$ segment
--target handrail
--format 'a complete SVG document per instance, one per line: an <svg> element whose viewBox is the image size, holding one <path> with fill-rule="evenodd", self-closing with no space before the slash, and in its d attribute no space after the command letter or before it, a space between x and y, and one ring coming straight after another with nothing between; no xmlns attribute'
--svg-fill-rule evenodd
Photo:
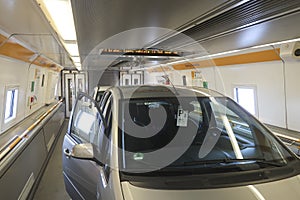
<svg viewBox="0 0 300 200"><path fill-rule="evenodd" d="M283 139L292 141L290 145L294 145L297 146L297 147L300 153L300 139L293 137L282 134L272 131L276 136ZM232 120L230 120L231 123L240 125L244 126L248 126L246 124L242 123Z"/></svg>
<svg viewBox="0 0 300 200"><path fill-rule="evenodd" d="M41 116L29 127L20 135L18 136L12 141L10 143L0 154L0 161L18 144L22 139L28 136L27 134L31 131L47 116L61 103L65 100L61 99L47 111Z"/></svg>
<svg viewBox="0 0 300 200"><path fill-rule="evenodd" d="M280 138L287 140L289 140L293 142L289 143L286 142L287 145L292 145L296 146L298 150L298 154L300 154L300 139L293 137L278 133L274 132L273 133Z"/></svg>
<svg viewBox="0 0 300 200"><path fill-rule="evenodd" d="M300 143L300 139L293 137L278 133L274 132L273 133L279 137L286 139L291 140L295 142Z"/></svg>
<svg viewBox="0 0 300 200"><path fill-rule="evenodd" d="M299 155L300 153L300 139L293 137L282 134L272 131L276 136L284 140L288 140L292 142L290 143L289 144L289 145L293 145L297 147ZM229 122L235 124L244 126L248 126L246 124L232 120L229 120ZM288 144L287 142L286 143Z"/></svg>

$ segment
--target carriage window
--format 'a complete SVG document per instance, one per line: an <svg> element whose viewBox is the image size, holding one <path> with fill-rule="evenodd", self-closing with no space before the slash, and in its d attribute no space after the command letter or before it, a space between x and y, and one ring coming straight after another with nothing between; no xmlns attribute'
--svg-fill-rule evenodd
<svg viewBox="0 0 300 200"><path fill-rule="evenodd" d="M256 91L255 87L240 87L240 86L234 88L234 95L235 101L239 104L249 112L253 115L257 116L258 113L256 103Z"/></svg>
<svg viewBox="0 0 300 200"><path fill-rule="evenodd" d="M18 89L16 86L15 88L11 88L7 89L6 94L5 112L4 123L7 123L12 120L16 117L17 106L18 94Z"/></svg>

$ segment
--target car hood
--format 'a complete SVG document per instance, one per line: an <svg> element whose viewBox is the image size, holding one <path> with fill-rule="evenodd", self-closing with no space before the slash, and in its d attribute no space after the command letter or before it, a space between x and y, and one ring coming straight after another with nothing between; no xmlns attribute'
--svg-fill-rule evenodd
<svg viewBox="0 0 300 200"><path fill-rule="evenodd" d="M166 190L150 189L139 187L133 185L128 182L122 182L122 187L125 200L151 200L155 199L172 200L208 200L220 200L218 199L227 200L233 200L237 199L250 200L281 200L285 199L294 200L300 200L300 175L290 178L266 183L228 188L208 189L181 190Z"/></svg>

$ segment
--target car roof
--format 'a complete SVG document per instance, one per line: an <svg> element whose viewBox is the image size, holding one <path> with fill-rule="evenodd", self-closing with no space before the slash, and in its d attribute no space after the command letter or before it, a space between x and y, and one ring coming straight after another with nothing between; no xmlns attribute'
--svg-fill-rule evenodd
<svg viewBox="0 0 300 200"><path fill-rule="evenodd" d="M145 98L166 97L174 97L174 96L178 97L182 96L187 97L222 97L223 95L213 90L208 89L199 87L168 86L164 85L140 85L138 86L118 86L111 88L112 92L116 92L118 91L120 100L121 99L134 99Z"/></svg>
<svg viewBox="0 0 300 200"><path fill-rule="evenodd" d="M98 86L94 88L96 89L94 90L100 91L104 91L113 86Z"/></svg>

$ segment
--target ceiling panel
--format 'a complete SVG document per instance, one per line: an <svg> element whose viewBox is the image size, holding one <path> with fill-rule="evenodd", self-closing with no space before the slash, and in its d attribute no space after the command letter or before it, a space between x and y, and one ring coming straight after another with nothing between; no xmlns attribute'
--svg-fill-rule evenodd
<svg viewBox="0 0 300 200"><path fill-rule="evenodd" d="M178 50L194 52L196 48L199 54L203 54L223 52L230 50L246 48L253 46L300 37L300 26L296 25L300 22L299 9L299 0L287 0L283 1L265 0L227 0L229 1L193 0L186 1L178 0L158 0L148 1L142 0L138 1L134 0L90 0L86 1L78 0L71 0L78 40L80 56L83 61L88 54L92 58L90 63L88 56L85 63L95 70L97 67L102 68L110 64L114 64L113 60L118 58L106 58L99 56L102 48L133 48L154 47L159 49ZM142 27L161 27L162 29L145 29L141 31ZM183 33L184 34L178 34L177 30ZM194 43L196 39L199 43Z"/></svg>
<svg viewBox="0 0 300 200"><path fill-rule="evenodd" d="M300 24L300 12L293 14L270 21L252 26L245 29L230 33L213 39L200 42L201 46L206 49L208 53L212 54L227 51L247 48L255 46L273 43L287 40L300 38L300 26L295 24Z"/></svg>
<svg viewBox="0 0 300 200"><path fill-rule="evenodd" d="M202 43L206 41L214 41L217 37L219 42L220 38L227 40L226 36L236 35L235 41L230 42L241 44L239 46L248 47L267 42L262 40L264 36L273 39L267 41L272 42L284 40L297 32L298 37L300 28L295 27L300 21L294 14L300 12L300 0L294 0L276 1L268 0L251 0L233 8L216 16L196 25L188 30L184 30L182 35L177 35L161 42L154 47L159 48L172 48L186 46L188 42L181 36L183 35L191 37L195 41ZM241 32L244 34L231 34L235 32ZM227 48L232 48L234 47L228 44ZM285 34L282 34L283 26Z"/></svg>
<svg viewBox="0 0 300 200"><path fill-rule="evenodd" d="M79 49L82 60L100 43L109 38L124 31L137 28L146 27L159 27L173 30L215 8L224 3L229 2L228 0L200 0L191 0L187 1L177 0L154 0L150 1L142 0L90 0L86 1L78 0L71 0L77 34ZM144 44L156 38L161 36L161 32L150 32L144 37L145 39ZM126 42L135 40L134 34L122 41Z"/></svg>

